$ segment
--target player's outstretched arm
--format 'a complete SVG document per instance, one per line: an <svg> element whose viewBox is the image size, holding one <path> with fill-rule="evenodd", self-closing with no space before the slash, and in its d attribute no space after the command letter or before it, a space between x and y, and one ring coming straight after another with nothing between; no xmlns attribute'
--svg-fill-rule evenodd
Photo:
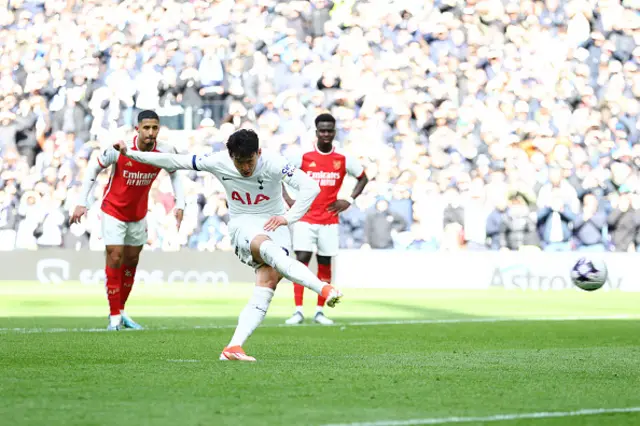
<svg viewBox="0 0 640 426"><path fill-rule="evenodd" d="M185 196L181 176L176 172L170 173L170 177L173 189L175 201L175 209L176 207L175 215L177 222L177 226L179 230L182 221L184 212L185 204Z"/></svg>
<svg viewBox="0 0 640 426"><path fill-rule="evenodd" d="M199 170L196 166L196 156L192 155L186 155L171 153L145 152L128 149L123 142L117 142L113 147L123 155L139 162L152 165L169 171L182 170Z"/></svg>

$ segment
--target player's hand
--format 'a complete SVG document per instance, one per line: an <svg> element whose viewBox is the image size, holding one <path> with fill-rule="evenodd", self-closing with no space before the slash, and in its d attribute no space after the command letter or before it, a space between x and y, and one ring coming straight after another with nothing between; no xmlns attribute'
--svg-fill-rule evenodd
<svg viewBox="0 0 640 426"><path fill-rule="evenodd" d="M119 141L113 145L113 148L120 152L122 155L126 156L127 154L127 148L125 143L121 141Z"/></svg>
<svg viewBox="0 0 640 426"><path fill-rule="evenodd" d="M348 209L351 205L348 201L339 199L329 205L328 210L330 212L334 213L334 215L337 215L342 212Z"/></svg>
<svg viewBox="0 0 640 426"><path fill-rule="evenodd" d="M279 227L282 226L286 226L288 223L287 219L282 216L273 216L268 220L264 226L264 230L267 231L273 231Z"/></svg>
<svg viewBox="0 0 640 426"><path fill-rule="evenodd" d="M69 220L70 224L80 223L82 216L84 216L85 215L87 211L87 207L85 206L76 206L72 215Z"/></svg>
<svg viewBox="0 0 640 426"><path fill-rule="evenodd" d="M183 219L184 211L183 209L176 209L175 213L175 217L177 222L177 229L179 230Z"/></svg>

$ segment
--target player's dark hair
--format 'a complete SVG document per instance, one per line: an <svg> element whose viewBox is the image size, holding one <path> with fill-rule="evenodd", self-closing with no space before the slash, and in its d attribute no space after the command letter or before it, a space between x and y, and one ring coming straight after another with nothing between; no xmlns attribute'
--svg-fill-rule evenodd
<svg viewBox="0 0 640 426"><path fill-rule="evenodd" d="M151 110L142 110L138 115L138 123L140 123L145 119L154 119L159 121L159 117L157 113Z"/></svg>
<svg viewBox="0 0 640 426"><path fill-rule="evenodd" d="M315 124L317 128L319 123L327 122L328 123L332 123L335 127L336 121L336 120L331 114L327 113L323 113L323 114L318 115L315 120Z"/></svg>
<svg viewBox="0 0 640 426"><path fill-rule="evenodd" d="M226 144L229 153L231 157L244 159L250 157L259 150L259 139L257 134L253 130L241 129L232 134L229 138Z"/></svg>

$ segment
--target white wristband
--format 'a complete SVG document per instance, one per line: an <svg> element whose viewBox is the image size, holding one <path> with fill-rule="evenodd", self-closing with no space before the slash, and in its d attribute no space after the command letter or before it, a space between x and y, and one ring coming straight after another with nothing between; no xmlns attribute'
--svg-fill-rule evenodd
<svg viewBox="0 0 640 426"><path fill-rule="evenodd" d="M353 197L349 197L345 200L347 201L351 204L353 205L355 203L355 199Z"/></svg>

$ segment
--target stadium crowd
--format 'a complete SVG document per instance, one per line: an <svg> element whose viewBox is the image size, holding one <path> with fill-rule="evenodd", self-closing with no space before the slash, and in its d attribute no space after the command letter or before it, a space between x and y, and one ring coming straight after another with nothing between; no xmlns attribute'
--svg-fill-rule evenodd
<svg viewBox="0 0 640 426"><path fill-rule="evenodd" d="M58 247L102 249L96 207L82 224L68 226L69 212L75 205L84 168L100 147L129 136L138 110L155 109L162 118L161 136L185 152L202 153L224 149L225 138L238 127L257 129L266 147L290 155L312 146L314 116L328 109L338 120L338 144L363 162L371 181L357 203L341 216L342 248L441 250L633 250L640 241L640 129L637 124L640 105L640 0L534 0L334 1L216 0L210 1L0 0L0 250ZM149 249L176 250L183 246L201 250L228 250L227 211L220 185L212 177L194 173L184 175L189 201L181 231L176 231L170 182L165 175L157 181L149 208Z"/></svg>

